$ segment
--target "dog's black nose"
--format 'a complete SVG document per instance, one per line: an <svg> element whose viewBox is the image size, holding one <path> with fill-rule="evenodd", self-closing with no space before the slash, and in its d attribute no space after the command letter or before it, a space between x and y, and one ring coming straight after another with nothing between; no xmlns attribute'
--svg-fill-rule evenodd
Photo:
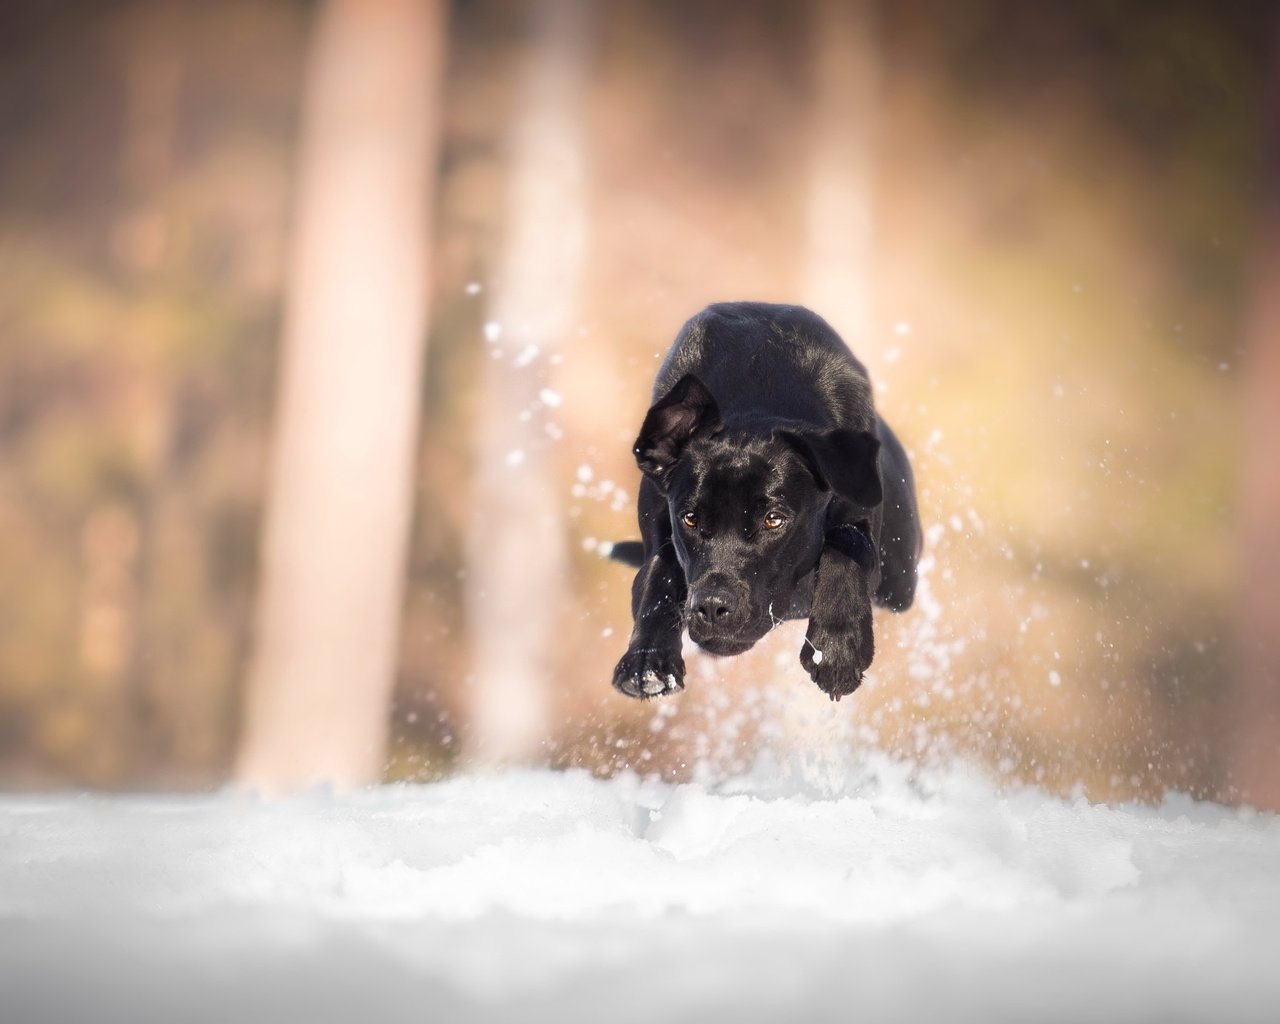
<svg viewBox="0 0 1280 1024"><path fill-rule="evenodd" d="M703 625L711 627L721 627L729 625L733 618L735 606L731 593L720 589L709 589L695 592L692 603L693 614Z"/></svg>

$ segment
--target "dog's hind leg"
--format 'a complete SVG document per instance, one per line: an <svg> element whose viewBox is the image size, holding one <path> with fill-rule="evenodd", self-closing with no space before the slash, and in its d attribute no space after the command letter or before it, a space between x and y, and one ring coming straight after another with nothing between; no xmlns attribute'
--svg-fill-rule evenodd
<svg viewBox="0 0 1280 1024"><path fill-rule="evenodd" d="M917 563L923 545L913 475L906 453L897 437L881 419L877 425L877 433L881 440L880 471L884 490L879 544L881 575L875 594L875 603L896 612L906 611L913 603L917 580Z"/></svg>

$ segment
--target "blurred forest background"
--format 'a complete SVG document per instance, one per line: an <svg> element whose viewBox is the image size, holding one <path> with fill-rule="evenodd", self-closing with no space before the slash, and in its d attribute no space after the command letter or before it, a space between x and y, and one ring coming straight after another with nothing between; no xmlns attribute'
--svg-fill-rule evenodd
<svg viewBox="0 0 1280 1024"><path fill-rule="evenodd" d="M1275 700L1277 482L1266 478L1280 442L1276 236L1275 8L1264 3L960 0L742 2L623 0L333 0L327 2L7 0L0 20L0 786L184 788L327 776L367 782L370 769L324 759L350 737L387 779L419 779L504 760L692 776L740 769L761 752L837 741L916 758L957 752L1010 779L1100 798L1156 797L1169 787L1232 796L1234 758ZM912 612L878 619L878 660L857 696L830 705L798 667L799 631L784 628L745 658L720 663L691 653L688 691L659 705L628 702L608 685L629 630L629 571L599 558L598 541L635 537L632 443L658 362L683 320L711 301L746 298L813 305L870 367L880 407L913 454L928 534L925 591ZM325 491L291 491L290 453L341 435L345 406L318 398L304 411L310 331L327 302L348 305L331 342L357 361L333 377L380 406L377 377L358 372L394 334L406 338L395 436L354 451ZM290 595L263 567L289 538L347 619L315 629L271 610ZM341 667L329 689L265 636L287 619L315 664ZM307 533L302 493L329 494L351 532ZM371 115L324 119L363 87ZM325 176L342 159L356 181L394 183L362 192ZM347 586L367 558L396 578ZM319 228L336 187L345 228ZM304 269L333 252L328 278Z"/></svg>

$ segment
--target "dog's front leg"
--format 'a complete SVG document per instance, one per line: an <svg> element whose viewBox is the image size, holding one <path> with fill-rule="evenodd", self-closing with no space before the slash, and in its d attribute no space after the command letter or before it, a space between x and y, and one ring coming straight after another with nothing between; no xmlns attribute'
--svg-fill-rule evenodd
<svg viewBox="0 0 1280 1024"><path fill-rule="evenodd" d="M613 686L623 694L642 699L679 692L684 688L684 665L680 650L687 585L683 572L669 543L660 548L638 571L633 586L633 607L634 625L628 649L614 670Z"/></svg>
<svg viewBox="0 0 1280 1024"><path fill-rule="evenodd" d="M834 700L857 689L874 656L871 596L876 575L877 561L874 547L864 530L853 526L842 526L830 531L818 561L808 629L799 660L814 682Z"/></svg>

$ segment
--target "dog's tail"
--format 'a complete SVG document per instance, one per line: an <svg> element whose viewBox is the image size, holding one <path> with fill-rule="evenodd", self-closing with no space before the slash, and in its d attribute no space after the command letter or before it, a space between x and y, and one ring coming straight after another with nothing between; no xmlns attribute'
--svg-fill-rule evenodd
<svg viewBox="0 0 1280 1024"><path fill-rule="evenodd" d="M634 568L640 568L643 564L643 543L639 541L621 541L612 543L605 542L600 544L598 549L602 555Z"/></svg>

